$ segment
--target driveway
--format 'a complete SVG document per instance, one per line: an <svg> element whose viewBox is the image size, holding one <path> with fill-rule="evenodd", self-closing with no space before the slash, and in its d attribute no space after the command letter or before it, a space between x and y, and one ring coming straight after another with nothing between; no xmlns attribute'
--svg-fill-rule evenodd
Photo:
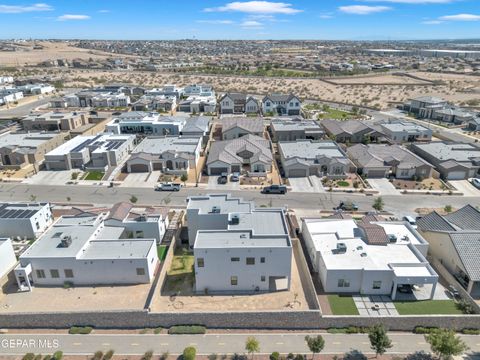
<svg viewBox="0 0 480 360"><path fill-rule="evenodd" d="M368 182L373 189L379 191L379 195L398 195L401 193L392 185L394 184L390 183L388 179L384 178L380 178L378 179L368 179Z"/></svg>
<svg viewBox="0 0 480 360"><path fill-rule="evenodd" d="M75 169L74 170L52 171L40 171L35 175L31 177L24 180L23 183L27 184L46 185L64 185L68 182L72 181L72 173L76 172L79 173L82 171Z"/></svg>
<svg viewBox="0 0 480 360"><path fill-rule="evenodd" d="M448 182L456 188L456 189L464 194L464 196L479 196L480 194L480 190L471 184L469 180L452 180Z"/></svg>
<svg viewBox="0 0 480 360"><path fill-rule="evenodd" d="M150 173L129 173L120 186L121 187L148 187L152 188L158 183L158 179L161 173L160 171L154 171Z"/></svg>
<svg viewBox="0 0 480 360"><path fill-rule="evenodd" d="M325 191L321 183L321 179L316 176L308 176L310 177L290 178L288 179L293 192L299 192L320 193L324 193Z"/></svg>
<svg viewBox="0 0 480 360"><path fill-rule="evenodd" d="M225 184L219 184L217 183L219 176L209 176L208 181L207 189L214 190L240 190L240 182L234 182L230 181L230 174L228 177L228 182Z"/></svg>

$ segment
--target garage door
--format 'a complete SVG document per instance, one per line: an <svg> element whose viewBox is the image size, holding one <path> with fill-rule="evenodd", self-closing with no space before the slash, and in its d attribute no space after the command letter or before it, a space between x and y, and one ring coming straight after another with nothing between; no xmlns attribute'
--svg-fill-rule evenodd
<svg viewBox="0 0 480 360"><path fill-rule="evenodd" d="M456 171L448 173L447 178L447 180L461 180L466 178L466 174L465 171Z"/></svg>
<svg viewBox="0 0 480 360"><path fill-rule="evenodd" d="M144 164L132 164L130 168L132 173L149 172L149 170L148 165Z"/></svg>
<svg viewBox="0 0 480 360"><path fill-rule="evenodd" d="M305 169L292 169L288 171L288 177L306 177L307 175L307 170Z"/></svg>
<svg viewBox="0 0 480 360"><path fill-rule="evenodd" d="M154 172L156 170L163 170L163 166L162 165L164 164L160 163L155 163L153 164L153 168Z"/></svg>
<svg viewBox="0 0 480 360"><path fill-rule="evenodd" d="M386 171L384 170L368 170L368 178L381 178L385 177Z"/></svg>
<svg viewBox="0 0 480 360"><path fill-rule="evenodd" d="M212 168L213 167L209 168L210 174L211 175L221 175L221 173L228 172L228 168L224 167L216 167Z"/></svg>

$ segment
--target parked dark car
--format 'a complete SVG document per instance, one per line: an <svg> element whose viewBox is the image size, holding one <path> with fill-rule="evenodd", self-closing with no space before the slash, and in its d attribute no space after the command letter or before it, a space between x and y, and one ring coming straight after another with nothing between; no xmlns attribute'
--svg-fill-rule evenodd
<svg viewBox="0 0 480 360"><path fill-rule="evenodd" d="M217 180L217 184L227 184L228 182L228 175L226 173L222 173L221 176L219 176Z"/></svg>
<svg viewBox="0 0 480 360"><path fill-rule="evenodd" d="M357 205L352 202L348 202L341 201L339 204L334 210L352 211L356 211L360 208Z"/></svg>
<svg viewBox="0 0 480 360"><path fill-rule="evenodd" d="M412 294L413 292L413 287L411 285L407 284L400 284L402 285L398 285L397 289L399 293Z"/></svg>
<svg viewBox="0 0 480 360"><path fill-rule="evenodd" d="M262 193L267 194L286 194L287 192L287 187L283 185L269 185L271 186L267 186L262 189Z"/></svg>

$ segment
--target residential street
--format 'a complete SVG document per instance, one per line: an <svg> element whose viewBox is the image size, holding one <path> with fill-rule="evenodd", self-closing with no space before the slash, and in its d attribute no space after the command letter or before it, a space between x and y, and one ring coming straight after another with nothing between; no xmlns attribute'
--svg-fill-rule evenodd
<svg viewBox="0 0 480 360"><path fill-rule="evenodd" d="M350 200L357 204L361 210L371 211L374 197L361 194L333 193L329 192L323 193L294 193L290 192L285 195L262 195L259 190L211 190L203 188L185 188L178 192L157 192L149 188L137 188L119 187L109 188L105 185L94 186L70 185L61 186L45 185L36 185L13 183L0 183L0 201L47 201L56 203L89 204L111 204L121 201L128 201L133 194L138 198L138 204L145 205L164 205L181 207L186 205L185 201L188 196L215 193L228 193L255 202L256 206L269 206L278 207L287 206L293 209L331 209L341 201ZM475 206L480 206L480 197L476 196L422 195L414 194L410 195L394 195L382 196L385 203L384 209L393 213L398 216L402 216L406 214L414 214L414 210L419 207L442 208L447 204L455 208L461 207L469 203Z"/></svg>
<svg viewBox="0 0 480 360"><path fill-rule="evenodd" d="M108 334L76 335L56 334L0 335L0 354L6 355L23 354L30 352L44 354L60 350L67 354L91 354L98 350L105 351L113 349L116 354L127 355L142 354L150 350L157 354L168 352L172 354L180 354L186 346L193 346L197 348L197 353L206 355L214 353L219 355L226 354L245 354L245 341L248 336L255 336L260 344L260 353L269 354L274 351L282 353L310 353L303 338L309 333L259 334L250 333L248 334L214 334L200 335ZM325 340L325 347L322 353L333 354L340 354L354 350L357 350L365 354L373 354L366 334L321 334ZM406 354L421 351L429 351L429 346L422 335L399 333L390 335L393 345L389 353ZM470 348L470 353L478 353L480 349L480 336L461 336Z"/></svg>

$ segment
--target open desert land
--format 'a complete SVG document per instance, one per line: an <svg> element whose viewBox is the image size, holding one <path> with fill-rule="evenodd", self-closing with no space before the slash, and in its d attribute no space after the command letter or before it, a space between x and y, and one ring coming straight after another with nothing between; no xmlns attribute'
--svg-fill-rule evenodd
<svg viewBox="0 0 480 360"><path fill-rule="evenodd" d="M84 49L72 46L66 42L35 41L22 43L21 46L17 46L18 51L0 51L0 67L32 65L37 64L44 61L58 59L63 59L67 60L80 59L87 60L91 58L94 59L105 59L113 56L110 53L95 50ZM33 49L33 45L42 46L44 49ZM128 57L127 55L123 55L115 57Z"/></svg>
<svg viewBox="0 0 480 360"><path fill-rule="evenodd" d="M389 73L390 74L374 74L358 76L339 77L337 78L335 77L325 78L330 82L340 85L356 84L361 85L367 85L371 84L376 85L395 85L399 84L404 85L432 85L432 80L423 79L416 79L411 77L393 74Z"/></svg>
<svg viewBox="0 0 480 360"><path fill-rule="evenodd" d="M191 75L172 73L129 71L75 70L71 69L61 70L56 69L39 71L62 77L65 81L65 87L88 87L113 82L122 82L148 87L159 87L165 84L176 84L180 86L195 83L211 83L218 92L237 91L246 92L250 94L263 94L275 92L292 92L305 99L314 99L328 101L341 102L384 109L414 97L426 95L438 96L454 102L465 102L479 98L479 94L471 89L480 90L480 79L466 75L450 75L445 78L445 84L418 86L407 83L413 79L403 76L398 78L405 81L405 85L368 84L365 77L361 78L366 82L365 86L349 85L336 85L327 83L317 79L287 79L263 77L220 76L208 75ZM420 77L435 80L434 74L422 73L414 73ZM381 77L375 76L370 78L378 82L383 81ZM393 75L385 75L387 80Z"/></svg>

